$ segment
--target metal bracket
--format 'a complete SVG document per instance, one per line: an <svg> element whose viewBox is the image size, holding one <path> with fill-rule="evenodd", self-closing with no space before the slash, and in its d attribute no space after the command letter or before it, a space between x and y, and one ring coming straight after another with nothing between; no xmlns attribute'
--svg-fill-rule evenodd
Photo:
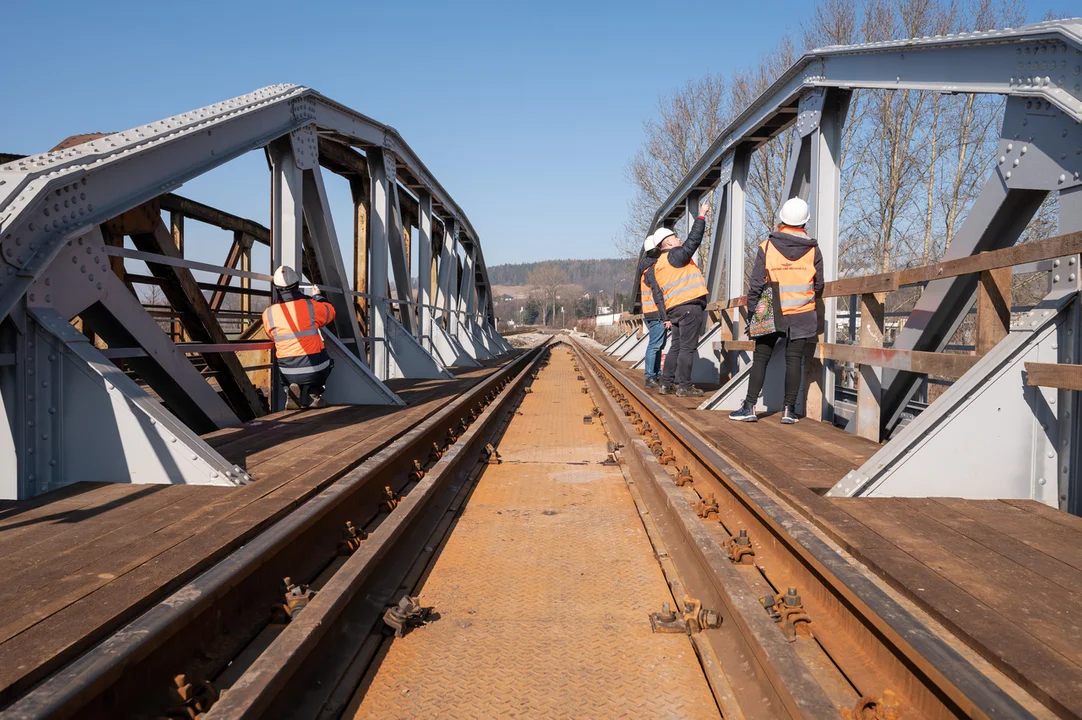
<svg viewBox="0 0 1082 720"><path fill-rule="evenodd" d="M806 137L819 128L826 96L826 88L808 88L800 95L796 125L797 131L801 137Z"/></svg>
<svg viewBox="0 0 1082 720"><path fill-rule="evenodd" d="M295 164L300 170L312 170L318 168L318 138L315 124L310 124L291 132L289 136Z"/></svg>
<svg viewBox="0 0 1082 720"><path fill-rule="evenodd" d="M668 602L663 603L663 608L661 612L651 613L650 618L653 633L677 633L691 635L700 632L705 629L715 629L721 626L722 618L717 612L703 608L701 602L693 598L685 597L682 604L683 608L678 615Z"/></svg>

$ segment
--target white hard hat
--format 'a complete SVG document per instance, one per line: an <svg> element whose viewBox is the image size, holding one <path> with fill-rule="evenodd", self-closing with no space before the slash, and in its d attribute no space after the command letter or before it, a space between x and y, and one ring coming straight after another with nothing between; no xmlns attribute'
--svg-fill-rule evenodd
<svg viewBox="0 0 1082 720"><path fill-rule="evenodd" d="M781 223L791 227L801 227L807 224L810 218L810 214L808 205L803 199L797 198L791 198L783 204L778 214L778 221Z"/></svg>
<svg viewBox="0 0 1082 720"><path fill-rule="evenodd" d="M295 286L299 284L299 278L295 270L288 266L283 265L277 268L273 275L273 282L274 286L280 289L286 289Z"/></svg>
<svg viewBox="0 0 1082 720"><path fill-rule="evenodd" d="M647 237L644 243L644 250L650 251L659 247L664 240L668 237L675 235L675 234L671 229L662 227L658 229L651 235Z"/></svg>

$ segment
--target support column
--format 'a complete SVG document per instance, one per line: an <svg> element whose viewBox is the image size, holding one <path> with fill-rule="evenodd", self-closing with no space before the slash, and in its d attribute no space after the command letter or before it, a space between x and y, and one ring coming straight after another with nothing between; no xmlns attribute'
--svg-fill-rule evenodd
<svg viewBox="0 0 1082 720"><path fill-rule="evenodd" d="M431 247L432 227L432 199L430 193L422 189L419 194L417 258L418 256L418 309L417 336L427 350L432 351L432 311L430 306L433 302L432 293L432 251Z"/></svg>
<svg viewBox="0 0 1082 720"><path fill-rule="evenodd" d="M390 181L386 169L383 150L373 148L368 151L369 168L371 176L371 214L369 218L368 286L369 300L368 330L371 365L374 373L382 380L389 378L389 356L386 341L385 317L388 310L386 296L389 284L387 250L387 238L390 231Z"/></svg>
<svg viewBox="0 0 1082 720"><path fill-rule="evenodd" d="M881 368L868 364L861 364L859 368L859 380L857 393L856 435L875 441L880 441L880 409L882 373ZM860 347L882 348L883 342L885 293L878 294L864 294L860 296L860 312L861 316L860 339Z"/></svg>
<svg viewBox="0 0 1082 720"><path fill-rule="evenodd" d="M840 164L843 130L851 94L847 91L831 90L823 94L819 107L820 119L801 145L809 145L811 185L807 193L811 214L808 233L816 238L823 258L824 280L828 283L837 279L839 264L840 186ZM832 423L834 417L835 363L831 361L821 362L812 355L806 360L808 393L806 412L812 418ZM835 343L837 303L836 297L817 300L823 322L821 341L828 343Z"/></svg>
<svg viewBox="0 0 1082 720"><path fill-rule="evenodd" d="M282 138L269 145L272 169L271 250L271 274L281 265L289 266L300 273L302 265L302 238L303 226L302 197L302 171L296 162L288 138Z"/></svg>

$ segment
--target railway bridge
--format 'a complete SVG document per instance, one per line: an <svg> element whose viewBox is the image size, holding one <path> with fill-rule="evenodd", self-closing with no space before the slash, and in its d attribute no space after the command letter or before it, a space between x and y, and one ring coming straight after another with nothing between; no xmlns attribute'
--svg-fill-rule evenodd
<svg viewBox="0 0 1082 720"><path fill-rule="evenodd" d="M0 564L10 592L0 627L0 717L648 717L801 718L1082 717L1082 384L1079 264L1082 242L1082 19L998 31L819 49L805 55L734 119L658 210L654 226L689 227L701 197L719 197L706 276L711 296L692 371L707 400L655 395L642 382L643 318L622 316L623 335L606 347L580 333L521 334L513 346L497 333L481 240L464 212L395 130L302 86L277 86L120 133L72 137L44 155L3 157L0 173ZM878 90L1004 96L1001 139L983 188L944 257L930 266L839 278L841 144L852 94ZM725 416L746 394L752 344L745 334L746 181L755 152L786 131L796 138L782 194L808 200L826 274L821 338L805 361L799 424L778 424L780 378L768 376L760 423L731 423ZM335 365L322 410L287 410L259 310L271 295L270 269L293 265L336 306L336 320L322 332ZM268 225L186 197L183 185L252 151L264 153L271 183ZM327 175L348 180L353 244L336 230ZM225 237L220 265L190 257L196 223ZM1038 208L1053 197L1059 220L1053 237L1019 243ZM887 296L904 290L918 297L891 343L885 337ZM1026 307L1013 301L1014 276L1041 277L1044 295ZM960 347L956 333L971 318L975 342ZM943 392L921 395L930 377Z"/></svg>

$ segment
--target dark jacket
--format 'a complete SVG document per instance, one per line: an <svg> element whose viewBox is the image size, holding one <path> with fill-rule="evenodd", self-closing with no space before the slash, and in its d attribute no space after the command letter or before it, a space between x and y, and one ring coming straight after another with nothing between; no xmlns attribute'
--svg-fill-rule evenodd
<svg viewBox="0 0 1082 720"><path fill-rule="evenodd" d="M641 291L640 279L644 280L649 288L658 311L651 313L644 313L644 319L648 321L656 320L667 321L667 315L664 300L664 295L655 278L653 267L656 263L660 253L654 252L649 253L643 252L640 256L636 272L634 286L637 292Z"/></svg>
<svg viewBox="0 0 1082 720"><path fill-rule="evenodd" d="M768 239L781 254L789 260L796 260L807 252L809 248L814 248L814 264L815 270L814 289L817 300L821 295L824 288L823 259L816 240L812 238L788 233L772 232ZM817 336L819 328L819 314L818 304L815 312L807 312L787 316L781 313L776 291L774 291L775 322L780 332L787 332L792 339L812 338ZM747 305L749 317L753 314L766 285L765 251L759 248L749 280L749 287L747 295Z"/></svg>
<svg viewBox="0 0 1082 720"><path fill-rule="evenodd" d="M691 230L681 246L667 250L669 263L674 267L683 267L691 263L703 239L706 226L706 218L700 217L695 220ZM683 304L693 304L706 308L708 296L704 296ZM653 277L652 268L648 272Z"/></svg>

